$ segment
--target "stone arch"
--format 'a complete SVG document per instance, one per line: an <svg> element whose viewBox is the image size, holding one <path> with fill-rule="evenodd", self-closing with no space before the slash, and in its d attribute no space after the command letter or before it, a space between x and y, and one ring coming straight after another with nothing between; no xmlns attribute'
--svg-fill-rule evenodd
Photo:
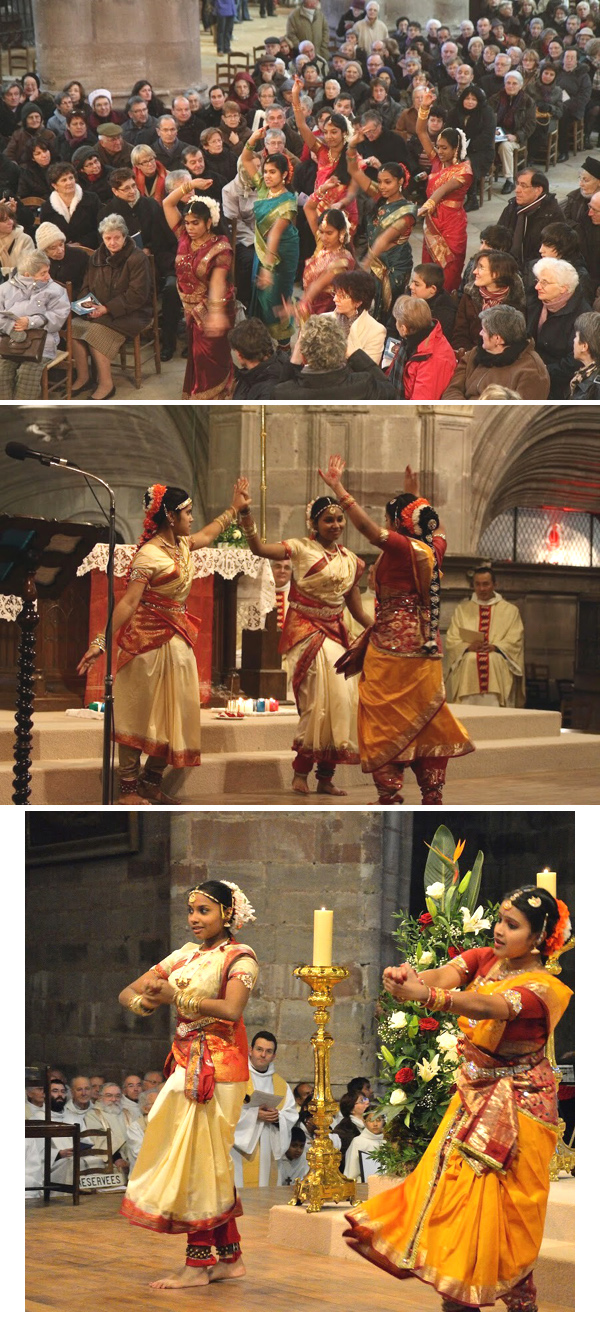
<svg viewBox="0 0 600 1320"><path fill-rule="evenodd" d="M546 506L600 512L600 432L595 409L581 404L547 405L506 405L494 407L480 425L478 409L473 421L479 432L472 459L473 514L470 532L472 552L475 552L482 532L497 515L509 508Z"/></svg>

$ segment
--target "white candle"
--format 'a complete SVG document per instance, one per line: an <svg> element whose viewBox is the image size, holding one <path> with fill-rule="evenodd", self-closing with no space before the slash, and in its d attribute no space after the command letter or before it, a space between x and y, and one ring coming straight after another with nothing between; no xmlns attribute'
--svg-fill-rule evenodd
<svg viewBox="0 0 600 1320"><path fill-rule="evenodd" d="M313 963L315 967L332 966L333 911L324 909L314 910Z"/></svg>
<svg viewBox="0 0 600 1320"><path fill-rule="evenodd" d="M546 890L555 898L557 889L556 880L556 873L551 871L546 867L543 872L537 873L537 886Z"/></svg>

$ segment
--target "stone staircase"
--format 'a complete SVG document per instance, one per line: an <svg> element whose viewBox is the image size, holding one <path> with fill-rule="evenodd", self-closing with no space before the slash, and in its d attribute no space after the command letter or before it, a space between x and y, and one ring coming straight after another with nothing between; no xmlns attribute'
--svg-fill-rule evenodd
<svg viewBox="0 0 600 1320"><path fill-rule="evenodd" d="M566 778L600 769L600 736L561 730L558 711L510 710L463 706L454 708L477 746L477 753L450 761L447 782L464 781L467 797L469 781L501 776L514 784L514 801L519 803L518 776L549 769ZM274 802L289 793L291 750L297 718L294 708L284 707L276 713L229 721L218 719L215 710L202 711L202 762L185 779L185 803L192 805L238 800L250 806L255 798L262 805L271 794ZM35 716L33 740L32 805L84 805L100 803L102 719L69 716L62 712L41 712ZM11 711L0 711L0 804L11 803L14 720ZM335 782L349 791L364 791L369 782L357 765L339 768Z"/></svg>

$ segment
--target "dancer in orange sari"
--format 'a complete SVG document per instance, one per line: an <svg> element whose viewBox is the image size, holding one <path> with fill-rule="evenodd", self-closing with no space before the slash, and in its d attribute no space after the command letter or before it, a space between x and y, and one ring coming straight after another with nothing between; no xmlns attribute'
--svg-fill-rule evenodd
<svg viewBox="0 0 600 1320"><path fill-rule="evenodd" d="M114 688L115 738L119 746L120 805L168 801L161 789L162 777L167 764L182 770L200 763L200 702L198 674L194 650L200 620L188 614L186 604L195 574L191 551L207 546L230 525L247 501L248 481L241 478L235 483L231 507L198 532L191 535L192 500L185 490L156 483L146 491L144 529L129 571L126 591L114 610L113 629L120 647ZM105 650L105 636L96 637L77 668L83 675ZM148 754L144 769L140 770L142 752Z"/></svg>
<svg viewBox="0 0 600 1320"><path fill-rule="evenodd" d="M373 775L381 804L402 803L401 791L406 767L411 765L420 787L423 804L441 804L448 759L475 750L464 727L453 715L446 704L438 629L440 584L439 576L446 545L437 514L418 494L416 477L408 467L405 474L405 493L387 503L385 529L373 522L341 484L345 461L337 454L330 458L327 472L319 472L356 528L382 552L375 568L377 605L375 622L339 663L346 674L361 672L359 684L358 735L362 770Z"/></svg>
<svg viewBox="0 0 600 1320"><path fill-rule="evenodd" d="M437 1131L416 1169L395 1189L376 1196L346 1216L351 1226L345 1235L354 1250L399 1279L414 1275L441 1293L444 1311L476 1311L502 1298L508 1311L537 1311L536 1294L532 1273L542 1241L549 1186L549 1165L558 1134L556 1081L545 1052L546 1042L568 1005L572 992L543 968L546 957L559 950L570 936L568 909L545 890L528 887L509 894L501 904L492 948L471 949L440 968L419 974L408 964L384 971L384 988L399 1002L420 1002L433 1012L456 1014L461 1035L457 1046L461 1058L456 1092Z"/></svg>
<svg viewBox="0 0 600 1320"><path fill-rule="evenodd" d="M433 163L426 188L427 199L418 212L424 219L424 236L422 261L440 264L444 271L444 288L449 293L459 288L467 248L467 218L464 205L473 177L472 167L467 157L467 141L463 130L451 128L442 129L434 145L426 128L431 105L436 101L436 92L425 89L417 120L417 134L422 147Z"/></svg>

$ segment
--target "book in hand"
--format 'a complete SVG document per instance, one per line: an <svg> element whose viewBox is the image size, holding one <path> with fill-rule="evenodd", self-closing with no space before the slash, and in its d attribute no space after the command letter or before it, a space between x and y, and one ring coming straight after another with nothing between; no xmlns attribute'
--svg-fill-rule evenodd
<svg viewBox="0 0 600 1320"><path fill-rule="evenodd" d="M385 371L389 368L394 361L397 355L399 350L402 346L402 341L389 336L386 339L380 365L381 369Z"/></svg>
<svg viewBox="0 0 600 1320"><path fill-rule="evenodd" d="M469 645L475 643L479 645L483 643L486 640L484 634L480 631L471 630L460 626L459 633L462 641Z"/></svg>
<svg viewBox="0 0 600 1320"><path fill-rule="evenodd" d="M71 309L76 315L83 316L87 316L96 307L101 305L92 293L88 293L71 303Z"/></svg>

